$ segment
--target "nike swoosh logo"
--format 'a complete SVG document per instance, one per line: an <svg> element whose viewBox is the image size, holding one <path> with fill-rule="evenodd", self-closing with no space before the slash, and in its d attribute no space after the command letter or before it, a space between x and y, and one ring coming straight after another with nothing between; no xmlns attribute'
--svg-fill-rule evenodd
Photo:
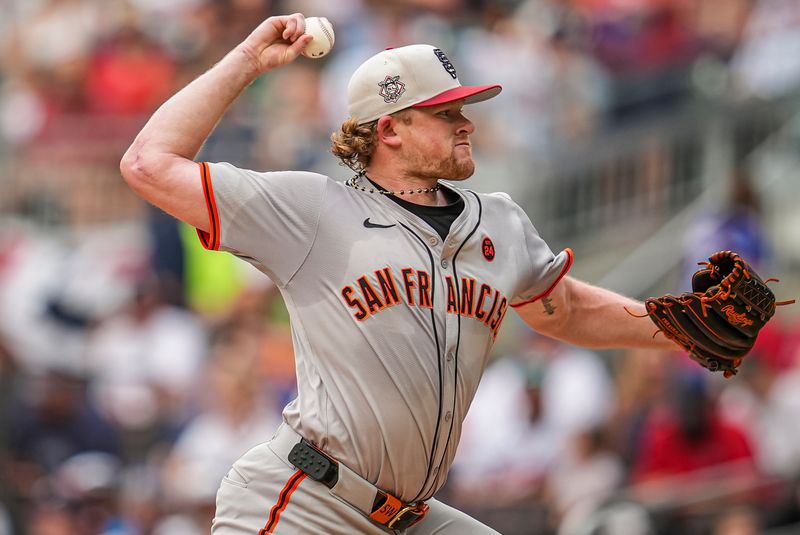
<svg viewBox="0 0 800 535"><path fill-rule="evenodd" d="M365 228L390 228L396 226L395 224L387 225L378 224L370 222L370 218L368 218L364 220L363 225Z"/></svg>

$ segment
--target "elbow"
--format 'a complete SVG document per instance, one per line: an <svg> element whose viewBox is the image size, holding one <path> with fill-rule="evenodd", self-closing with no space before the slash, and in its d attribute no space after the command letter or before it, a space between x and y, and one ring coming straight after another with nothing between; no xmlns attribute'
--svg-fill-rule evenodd
<svg viewBox="0 0 800 535"><path fill-rule="evenodd" d="M154 168L154 161L152 157L148 157L146 151L134 143L125 153L120 161L120 171L121 175L130 188L138 193L142 192L147 186L152 184L157 174Z"/></svg>
<svg viewBox="0 0 800 535"><path fill-rule="evenodd" d="M141 152L135 148L133 144L124 154L120 162L120 172L123 179L132 187L138 178L146 174L143 167L142 162Z"/></svg>

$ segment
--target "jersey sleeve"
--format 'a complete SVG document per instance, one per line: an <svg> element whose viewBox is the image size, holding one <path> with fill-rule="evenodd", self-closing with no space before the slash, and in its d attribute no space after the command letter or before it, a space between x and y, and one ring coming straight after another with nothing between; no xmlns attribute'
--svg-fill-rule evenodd
<svg viewBox="0 0 800 535"><path fill-rule="evenodd" d="M311 248L315 237L328 180L325 176L313 173L292 171L263 173L238 168L228 163L211 163L201 162L199 167L210 223L210 232L198 231L198 236L204 248L231 252L249 262L266 274L279 286L285 285L299 269Z"/></svg>
<svg viewBox="0 0 800 535"><path fill-rule="evenodd" d="M522 267L522 283L519 287L523 289L513 297L510 303L512 307L519 307L533 302L547 296L556 286L571 268L573 260L573 252L569 247L557 254L554 254L535 228L527 215L519 206L512 202L514 208L513 212L519 220L523 235L525 251L524 257L528 261Z"/></svg>

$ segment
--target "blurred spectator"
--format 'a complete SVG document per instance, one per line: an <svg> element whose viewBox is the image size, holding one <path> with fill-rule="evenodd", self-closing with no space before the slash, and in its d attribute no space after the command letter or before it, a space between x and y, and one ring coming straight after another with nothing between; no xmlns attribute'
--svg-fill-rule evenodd
<svg viewBox="0 0 800 535"><path fill-rule="evenodd" d="M595 24L594 42L595 52L602 61L617 72L630 73L654 73L677 66L685 65L694 58L699 49L699 44L692 32L692 26L687 18L688 13L683 7L683 2L633 2L624 7L620 4L620 9L595 9L590 18Z"/></svg>
<svg viewBox="0 0 800 535"><path fill-rule="evenodd" d="M119 484L116 495L119 505L119 515L115 523L115 528L122 533L111 530L111 534L102 535L136 535L152 533L159 520L165 513L165 507L159 472L163 461L163 452L154 451L144 463L126 464L124 469L119 475Z"/></svg>
<svg viewBox="0 0 800 535"><path fill-rule="evenodd" d="M143 229L130 226L93 226L81 232L57 232L52 228L24 220L7 221L0 235L0 249L3 260L0 269L0 329L21 370L32 373L45 373L49 368L71 369L76 373L84 373L87 327L121 307L133 293L133 281L140 277L146 262L146 251Z"/></svg>
<svg viewBox="0 0 800 535"><path fill-rule="evenodd" d="M533 334L533 340L528 349L545 355L548 364L542 385L542 400L545 418L567 437L591 430L606 423L612 412L615 402L615 396L608 369L597 353L588 350L566 345L556 340Z"/></svg>
<svg viewBox="0 0 800 535"><path fill-rule="evenodd" d="M628 119L658 110L672 109L688 96L690 66L701 50L701 45L694 34L683 2L587 2L576 2L582 4L590 25L593 54L614 73L613 113L616 119Z"/></svg>
<svg viewBox="0 0 800 535"><path fill-rule="evenodd" d="M574 436L566 451L549 470L546 481L546 496L549 502L553 525L559 525L561 520L569 514L572 522L576 522L578 509L587 517L604 503L611 498L624 481L625 471L622 461L606 444L605 429L601 426L578 433Z"/></svg>
<svg viewBox="0 0 800 535"><path fill-rule="evenodd" d="M47 0L25 25L15 28L12 38L12 46L15 53L10 62L10 69L23 79L30 80L41 98L49 116L83 109L85 103L82 90L82 81L86 71L87 60L104 26L100 24L102 5L92 0Z"/></svg>
<svg viewBox="0 0 800 535"><path fill-rule="evenodd" d="M571 28L559 25L556 13L551 14L549 25L540 21L539 2L526 2L515 12L504 13L485 22L486 26L465 31L461 41L465 63L462 78L469 79L489 70L503 87L504 97L496 102L489 101L483 112L492 118L485 127L476 131L476 142L481 149L502 158L517 150L524 150L541 159L549 159L555 150L596 131L602 123L608 100L608 77L601 65L580 48L578 38L570 33Z"/></svg>
<svg viewBox="0 0 800 535"><path fill-rule="evenodd" d="M635 460L632 478L635 485L630 491L631 495L647 506L657 509L663 507L671 512L660 519L660 528L666 533L703 533L708 531L715 511L722 511L738 505L762 504L774 507L780 502L769 482L763 479L758 467L754 449L745 430L737 425L724 419L709 389L708 378L704 371L678 376L670 403L663 411L654 412L648 422Z"/></svg>
<svg viewBox="0 0 800 535"><path fill-rule="evenodd" d="M752 96L765 99L785 96L800 84L800 23L800 4L795 0L759 0L754 2L753 9L745 28L743 37L732 63L735 86L741 96L747 97Z"/></svg>
<svg viewBox="0 0 800 535"><path fill-rule="evenodd" d="M517 359L505 358L493 363L485 372L462 429L462 436L447 487L457 503L475 505L489 500L497 504L528 502L539 493L542 479L547 467L557 457L562 441L546 423L543 414L541 390L544 364Z"/></svg>
<svg viewBox="0 0 800 535"><path fill-rule="evenodd" d="M585 140L605 126L606 115L610 106L610 78L601 65L582 50L578 38L569 34L569 27L557 29L551 38L551 49L556 70L556 79L551 87L552 96L549 100L552 107L550 112L555 123L553 136L555 144L569 146L574 140Z"/></svg>
<svg viewBox="0 0 800 535"><path fill-rule="evenodd" d="M37 72L43 74L84 59L89 55L103 26L99 24L101 11L101 5L90 0L48 0L43 2L38 12L22 27L18 27L16 36L20 49L20 55L17 59L23 60Z"/></svg>
<svg viewBox="0 0 800 535"><path fill-rule="evenodd" d="M763 450L760 458L765 469L774 474L800 474L800 430L797 426L787 424L800 412L800 358L798 363L791 369L777 375L766 394L764 410L754 422L754 429L759 432L759 440L763 445Z"/></svg>
<svg viewBox="0 0 800 535"><path fill-rule="evenodd" d="M755 448L758 464L763 473L775 475L800 473L800 431L794 426L786 425L786 418L800 409L800 398L797 394L800 383L800 375L791 355L793 350L785 341L786 336L771 323L761 334L754 348L746 360L736 381L725 382L719 395L719 406L723 416L746 431Z"/></svg>
<svg viewBox="0 0 800 535"><path fill-rule="evenodd" d="M71 457L63 462L49 478L48 485L55 498L67 504L74 526L74 533L112 535L125 535L126 530L119 516L117 495L121 464L117 457L105 453L95 452L85 452Z"/></svg>
<svg viewBox="0 0 800 535"><path fill-rule="evenodd" d="M690 482L713 485L709 475L702 470L725 464L722 476L756 478L757 472L754 451L745 431L738 426L724 420L710 392L706 377L695 372L680 376L675 384L670 405L652 414L648 420L636 457L632 477L635 483L657 482L676 476L688 476L683 485L674 483L646 488L642 486L642 494L666 492L667 496L684 499L688 490L685 485ZM690 479L694 473L703 480Z"/></svg>
<svg viewBox="0 0 800 535"><path fill-rule="evenodd" d="M486 371L463 427L461 440L453 469L451 489L463 503L479 502L490 497L495 503L520 503L540 494L544 479L551 467L560 460L577 436L603 424L609 416L613 403L613 393L607 371L596 355L538 335L532 335L527 354L516 359L502 359L491 365Z"/></svg>
<svg viewBox="0 0 800 535"><path fill-rule="evenodd" d="M651 514L640 504L630 501L614 501L595 512L589 511L587 519L587 512L577 507L570 511L558 528L556 535L654 535L659 532Z"/></svg>
<svg viewBox="0 0 800 535"><path fill-rule="evenodd" d="M173 60L162 50L152 43L136 28L129 26L123 28L94 53L89 64L86 81L87 107L89 111L119 115L132 114L142 114L151 112L170 95L174 83L176 67Z"/></svg>
<svg viewBox="0 0 800 535"><path fill-rule="evenodd" d="M186 289L185 280L186 270L185 253L181 233L181 223L169 215L149 204L147 211L147 226L150 239L151 249L150 267L162 290L162 298L165 304L181 307L186 306Z"/></svg>
<svg viewBox="0 0 800 535"><path fill-rule="evenodd" d="M126 310L105 320L94 331L87 346L87 364L93 380L92 393L99 406L118 425L131 431L161 428L168 434L187 419L193 385L199 376L206 349L206 335L197 317L182 309L163 303L162 290L157 279L150 278L141 282L135 297Z"/></svg>
<svg viewBox="0 0 800 535"><path fill-rule="evenodd" d="M25 389L20 389L21 398L15 401L7 427L2 434L7 437L11 457L10 472L16 492L23 496L30 496L38 479L53 472L65 461L72 456L83 452L96 451L116 455L121 454L121 444L118 430L96 410L86 394L86 379L63 372L52 371L41 377L31 378Z"/></svg>
<svg viewBox="0 0 800 535"><path fill-rule="evenodd" d="M0 88L0 139L15 147L23 145L37 136L44 127L47 114L44 103L30 82L18 79L10 81Z"/></svg>
<svg viewBox="0 0 800 535"><path fill-rule="evenodd" d="M327 149L330 144L330 131L323 121L324 117L320 104L320 98L324 92L320 82L319 71L311 65L296 63L283 70L276 72L274 77L269 78L264 104L269 104L271 121L260 125L260 135L261 145L255 148L259 158L259 168L280 169L287 169L294 165L298 165L305 169L316 169L320 164L319 160L328 159ZM285 87L293 87L292 91L284 91Z"/></svg>
<svg viewBox="0 0 800 535"><path fill-rule="evenodd" d="M628 350L615 360L616 382L615 390L617 399L613 414L607 427L607 431L614 450L620 454L626 465L626 472L630 471L632 461L635 456L645 425L652 411L660 407L668 393L670 376L675 362L674 355L668 352L648 350Z"/></svg>
<svg viewBox="0 0 800 535"><path fill-rule="evenodd" d="M280 423L281 409L274 394L259 374L253 373L261 358L258 334L242 328L236 328L218 334L212 347L207 371L204 409L192 419L180 434L167 459L164 476L165 495L168 500L184 506L213 506L217 489L223 477L229 470L234 461L252 447L271 438Z"/></svg>
<svg viewBox="0 0 800 535"><path fill-rule="evenodd" d="M704 214L691 226L691 230L686 235L684 277L685 284L690 284L691 276L698 268L697 263L716 251L730 250L738 252L755 270L763 272L768 259L767 240L763 226L761 214L761 200L747 169L740 167L735 171L725 203L717 211Z"/></svg>

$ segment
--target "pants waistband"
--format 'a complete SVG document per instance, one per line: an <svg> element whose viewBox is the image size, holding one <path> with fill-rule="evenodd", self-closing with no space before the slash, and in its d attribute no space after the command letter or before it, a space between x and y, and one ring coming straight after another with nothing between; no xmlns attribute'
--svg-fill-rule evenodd
<svg viewBox="0 0 800 535"><path fill-rule="evenodd" d="M338 463L338 480L331 489L332 493L361 511L368 516L372 513L375 501L381 491L375 486L351 470L342 463ZM269 443L270 450L286 461L293 447L303 438L287 424L283 422L274 437Z"/></svg>
<svg viewBox="0 0 800 535"><path fill-rule="evenodd" d="M360 511L371 520L390 529L404 530L422 520L429 510L428 505L421 501L411 504L404 503L396 497L376 487L343 464L332 458L305 440L284 422L269 445L273 452L310 476L328 487L331 493Z"/></svg>

